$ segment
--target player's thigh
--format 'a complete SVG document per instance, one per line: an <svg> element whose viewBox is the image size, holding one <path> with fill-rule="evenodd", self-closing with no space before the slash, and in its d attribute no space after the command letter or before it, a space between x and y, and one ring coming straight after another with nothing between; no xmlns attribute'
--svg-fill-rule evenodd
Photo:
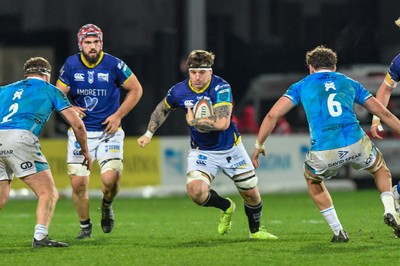
<svg viewBox="0 0 400 266"><path fill-rule="evenodd" d="M30 187L35 194L39 197L42 195L46 194L50 194L54 196L58 195L56 190L54 181L50 169L47 169L25 177L20 179L24 182L24 183Z"/></svg>

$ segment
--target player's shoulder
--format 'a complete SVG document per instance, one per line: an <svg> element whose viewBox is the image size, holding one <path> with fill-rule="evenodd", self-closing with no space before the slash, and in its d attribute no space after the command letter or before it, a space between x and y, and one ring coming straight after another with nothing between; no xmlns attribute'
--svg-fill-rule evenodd
<svg viewBox="0 0 400 266"><path fill-rule="evenodd" d="M80 53L78 53L71 55L68 57L67 56L66 63L71 64L75 64L80 62Z"/></svg>
<svg viewBox="0 0 400 266"><path fill-rule="evenodd" d="M115 65L120 64L124 64L124 61L121 59L115 56L108 53L104 52L103 58L103 62L104 62Z"/></svg>

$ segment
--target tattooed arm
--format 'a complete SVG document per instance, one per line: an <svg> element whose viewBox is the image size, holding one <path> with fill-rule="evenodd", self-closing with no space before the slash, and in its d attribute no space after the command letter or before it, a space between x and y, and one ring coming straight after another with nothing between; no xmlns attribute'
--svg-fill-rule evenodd
<svg viewBox="0 0 400 266"><path fill-rule="evenodd" d="M149 143L152 137L155 132L165 121L168 116L174 109L170 109L167 105L163 99L157 106L151 115L149 123L147 129L146 133L140 137L137 141L139 146L143 147Z"/></svg>
<svg viewBox="0 0 400 266"><path fill-rule="evenodd" d="M211 131L222 131L227 129L230 125L231 116L232 112L232 106L228 105L222 105L214 108L214 115L209 117L199 119L195 118L192 109L188 106L188 112L186 118L188 125L195 127L199 131L203 133L208 133Z"/></svg>

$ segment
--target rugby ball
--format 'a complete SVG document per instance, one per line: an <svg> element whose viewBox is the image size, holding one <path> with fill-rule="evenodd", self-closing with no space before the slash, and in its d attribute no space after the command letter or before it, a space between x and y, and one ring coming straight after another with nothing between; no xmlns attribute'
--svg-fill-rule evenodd
<svg viewBox="0 0 400 266"><path fill-rule="evenodd" d="M210 116L214 115L212 104L210 100L204 99L202 99L197 102L196 103L193 108L194 116L194 117L199 119L202 118L210 117Z"/></svg>

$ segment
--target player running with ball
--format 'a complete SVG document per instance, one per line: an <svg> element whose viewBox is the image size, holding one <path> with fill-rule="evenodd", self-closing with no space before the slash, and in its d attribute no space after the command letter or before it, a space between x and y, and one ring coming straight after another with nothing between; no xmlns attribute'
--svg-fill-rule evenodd
<svg viewBox="0 0 400 266"><path fill-rule="evenodd" d="M265 228L260 225L262 212L262 200L257 185L258 180L251 161L243 145L236 125L231 118L233 102L231 86L223 79L213 74L212 67L215 57L213 53L201 50L194 50L189 55L187 59L189 78L177 84L170 89L165 97L157 106L151 116L146 133L138 139L139 146L144 147L149 143L154 133L165 121L168 115L177 108L182 108L187 112L186 119L190 128L191 140L191 148L187 160L188 165L187 172L187 192L192 201L202 207L214 207L221 210L221 214L218 227L219 234L224 235L231 229L231 220L236 208L235 204L231 199L222 197L210 187L219 169L224 172L235 184L244 202L244 207L249 223L250 238L259 239L276 239L277 237L267 232ZM192 108L195 103L204 98L212 102L214 115L208 118L195 119Z"/></svg>

